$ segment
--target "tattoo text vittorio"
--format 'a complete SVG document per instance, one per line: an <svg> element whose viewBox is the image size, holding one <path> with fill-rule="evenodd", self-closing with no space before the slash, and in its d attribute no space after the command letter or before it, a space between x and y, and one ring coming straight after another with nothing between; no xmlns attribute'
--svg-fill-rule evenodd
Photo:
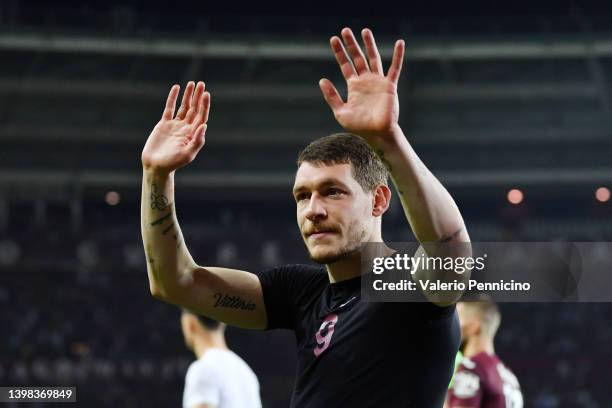
<svg viewBox="0 0 612 408"><path fill-rule="evenodd" d="M214 294L215 301L214 308L228 308L246 310L252 311L256 307L254 303L248 300L245 300L238 296L231 296L227 294L223 294L218 292Z"/></svg>

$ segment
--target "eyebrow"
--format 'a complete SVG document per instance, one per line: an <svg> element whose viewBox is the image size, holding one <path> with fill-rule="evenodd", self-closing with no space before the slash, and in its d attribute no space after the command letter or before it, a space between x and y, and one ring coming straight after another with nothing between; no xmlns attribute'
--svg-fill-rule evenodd
<svg viewBox="0 0 612 408"><path fill-rule="evenodd" d="M345 184L340 181L336 179L330 178L328 178L323 180L315 187L318 188L323 188L332 185L337 185L345 189L349 189L348 188ZM306 187L302 185L303 186L298 186L294 187L293 192L294 195L299 192L307 189Z"/></svg>

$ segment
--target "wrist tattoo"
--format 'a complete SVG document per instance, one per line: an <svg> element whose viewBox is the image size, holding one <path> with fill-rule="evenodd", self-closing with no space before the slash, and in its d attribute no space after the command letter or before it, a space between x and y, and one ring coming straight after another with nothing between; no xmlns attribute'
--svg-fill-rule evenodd
<svg viewBox="0 0 612 408"><path fill-rule="evenodd" d="M223 294L218 292L214 294L215 302L214 307L217 308L221 307L226 308L246 310L252 311L256 307L254 303L248 300L245 300L238 296L231 296L227 294Z"/></svg>
<svg viewBox="0 0 612 408"><path fill-rule="evenodd" d="M168 200L166 196L162 194L158 194L158 188L156 183L152 183L151 186L152 191L150 195L151 203L151 209L158 210L164 210L168 205Z"/></svg>
<svg viewBox="0 0 612 408"><path fill-rule="evenodd" d="M172 231L172 236L175 241L178 241L178 232L175 226L175 224L172 220L171 224L164 229L162 231L162 235L166 235L168 232ZM149 225L154 226L152 227L160 225L170 218L172 216L172 212L169 212L169 213L154 221ZM178 242L177 247L181 244Z"/></svg>
<svg viewBox="0 0 612 408"><path fill-rule="evenodd" d="M173 214L171 210L170 212L164 215L158 219L149 224L153 227L158 226L162 224L167 220L171 221L170 225L169 225L162 230L162 235L167 235L167 233L171 231L173 239L177 242L176 247L179 248L182 242L181 238L173 220L171 218Z"/></svg>
<svg viewBox="0 0 612 408"><path fill-rule="evenodd" d="M154 226L156 226L162 224L164 221L172 216L172 212L170 211L169 213L154 221L149 225Z"/></svg>
<svg viewBox="0 0 612 408"><path fill-rule="evenodd" d="M169 225L171 226L166 227L162 232L163 235L166 235L167 232L174 227L174 222L173 222Z"/></svg>

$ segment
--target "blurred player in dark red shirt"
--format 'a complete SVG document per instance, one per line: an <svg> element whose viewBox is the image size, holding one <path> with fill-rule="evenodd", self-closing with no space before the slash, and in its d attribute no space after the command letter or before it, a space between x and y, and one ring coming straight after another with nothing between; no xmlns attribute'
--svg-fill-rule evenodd
<svg viewBox="0 0 612 408"><path fill-rule="evenodd" d="M463 358L460 363L455 374L452 385L448 392L447 408L523 408L523 398L517 378L501 361L495 353L494 348L494 338L501 320L500 312L495 303L489 300L475 302L460 302L457 306L461 327Z"/></svg>

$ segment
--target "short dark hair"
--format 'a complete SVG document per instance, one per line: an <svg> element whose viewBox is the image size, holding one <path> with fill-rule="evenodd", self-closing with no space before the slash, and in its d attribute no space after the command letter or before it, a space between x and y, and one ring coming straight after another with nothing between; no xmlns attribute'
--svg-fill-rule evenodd
<svg viewBox="0 0 612 408"><path fill-rule="evenodd" d="M191 315L195 317L204 327L210 330L216 330L221 327L221 323L218 321L202 315L198 313L192 311L186 308L181 308L182 312L182 314Z"/></svg>
<svg viewBox="0 0 612 408"><path fill-rule="evenodd" d="M350 133L336 133L313 141L300 152L297 161L298 168L304 162L329 165L342 164L352 164L352 175L365 191L373 191L377 186L382 184L387 185L388 172L386 167L378 156L366 142L360 137Z"/></svg>
<svg viewBox="0 0 612 408"><path fill-rule="evenodd" d="M219 321L197 314L196 315L198 319L205 328L209 330L216 330L220 328L221 324Z"/></svg>

